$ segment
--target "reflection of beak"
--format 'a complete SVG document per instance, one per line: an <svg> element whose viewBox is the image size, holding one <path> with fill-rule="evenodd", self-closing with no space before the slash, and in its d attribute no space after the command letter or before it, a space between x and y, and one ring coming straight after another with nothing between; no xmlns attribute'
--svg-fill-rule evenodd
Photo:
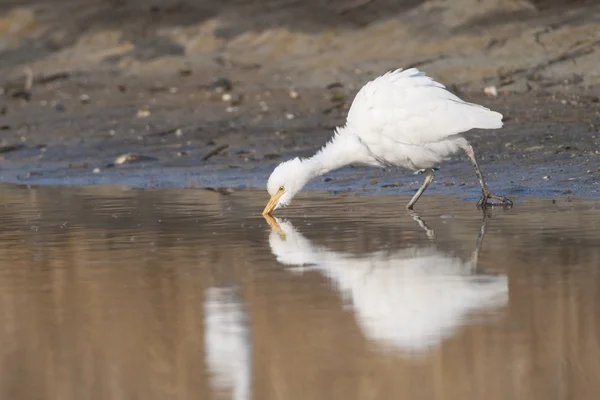
<svg viewBox="0 0 600 400"><path fill-rule="evenodd" d="M279 190L274 196L273 195L263 211L262 215L266 216L271 214L277 205L280 198L284 193L284 190Z"/></svg>
<svg viewBox="0 0 600 400"><path fill-rule="evenodd" d="M285 231L282 230L277 221L276 218L275 218L268 214L263 215L267 223L269 224L273 231L277 232L282 240L286 240L286 236Z"/></svg>

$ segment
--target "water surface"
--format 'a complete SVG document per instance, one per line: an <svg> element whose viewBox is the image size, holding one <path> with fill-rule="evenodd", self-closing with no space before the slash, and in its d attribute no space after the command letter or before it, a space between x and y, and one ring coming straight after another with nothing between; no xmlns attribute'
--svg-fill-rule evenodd
<svg viewBox="0 0 600 400"><path fill-rule="evenodd" d="M426 196L412 215L403 209L406 198L303 195L276 220L265 221L259 214L266 200L264 193L242 192L224 194L203 190L136 190L106 187L84 188L33 188L4 185L0 197L0 392L1 398L26 399L593 399L600 397L600 203L585 201L528 200L509 210L478 211L472 203Z"/></svg>

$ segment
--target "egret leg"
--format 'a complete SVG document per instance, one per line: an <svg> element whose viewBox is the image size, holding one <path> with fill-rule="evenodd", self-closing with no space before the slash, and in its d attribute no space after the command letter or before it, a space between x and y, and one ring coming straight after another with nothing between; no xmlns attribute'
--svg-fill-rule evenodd
<svg viewBox="0 0 600 400"><path fill-rule="evenodd" d="M411 200L409 202L406 207L408 210L412 210L414 205L433 180L434 178L434 170L432 169L428 169L427 171L427 175L423 184L415 194Z"/></svg>
<svg viewBox="0 0 600 400"><path fill-rule="evenodd" d="M480 184L482 192L482 198L478 201L477 205L484 207L491 204L488 203L488 199L494 199L501 202L504 205L508 206L512 206L513 202L507 198L503 196L497 196L491 193L488 189L482 173L476 159L474 151L471 145L467 144L464 148L464 150L471 161L474 168Z"/></svg>

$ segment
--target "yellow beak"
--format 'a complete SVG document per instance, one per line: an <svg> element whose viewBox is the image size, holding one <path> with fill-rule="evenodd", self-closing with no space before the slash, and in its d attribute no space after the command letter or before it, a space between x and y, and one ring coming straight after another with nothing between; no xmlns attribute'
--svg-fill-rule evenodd
<svg viewBox="0 0 600 400"><path fill-rule="evenodd" d="M273 211L277 205L280 198L284 193L284 189L280 189L274 196L272 196L262 213L264 215L270 215Z"/></svg>

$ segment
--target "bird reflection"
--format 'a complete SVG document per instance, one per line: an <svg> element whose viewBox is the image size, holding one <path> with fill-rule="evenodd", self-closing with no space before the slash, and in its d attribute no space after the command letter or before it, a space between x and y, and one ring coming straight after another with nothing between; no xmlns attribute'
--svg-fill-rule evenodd
<svg viewBox="0 0 600 400"><path fill-rule="evenodd" d="M483 242L486 221L485 216L472 256L467 261L438 249L435 244L435 232L414 212L411 216L424 230L429 240L427 244L393 251L378 251L358 256L348 253L332 251L324 246L315 245L295 229L291 222L269 217L266 221L273 227L269 240L272 252L280 263L298 268L318 270L331 281L354 310L355 317L365 336L380 345L411 354L423 354L451 336L466 320L473 311L501 307L508 302L508 282L506 276L494 276L477 273L476 269L479 250Z"/></svg>
<svg viewBox="0 0 600 400"><path fill-rule="evenodd" d="M251 399L251 341L248 327L248 317L234 289L228 288L209 288L206 293L205 312L205 347L207 367L211 374L211 385L217 392L231 392L231 399L238 400Z"/></svg>

